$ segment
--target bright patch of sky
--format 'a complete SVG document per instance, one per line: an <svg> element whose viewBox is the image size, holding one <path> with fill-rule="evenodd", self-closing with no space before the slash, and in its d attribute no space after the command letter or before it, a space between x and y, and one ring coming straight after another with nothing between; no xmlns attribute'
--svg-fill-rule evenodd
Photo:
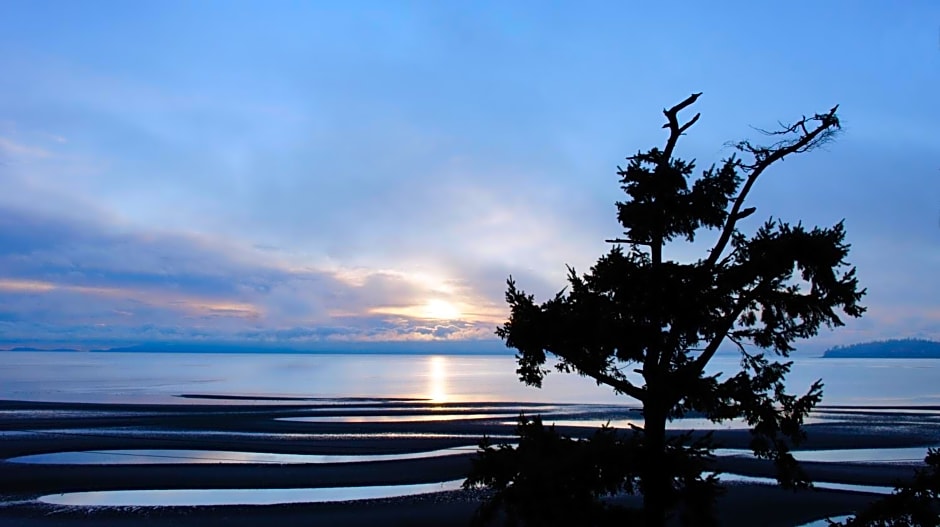
<svg viewBox="0 0 940 527"><path fill-rule="evenodd" d="M663 143L661 110L700 90L700 118L677 152L704 167L730 154L726 142L757 136L756 130L839 105L845 132L827 148L788 160L761 181L754 195L755 222L771 216L827 226L844 218L870 314L819 340L834 343L896 337L940 338L940 146L936 131L940 106L940 4L933 2L660 3L655 7L612 2L93 2L41 1L0 3L0 293L0 344L97 344L165 340L233 340L301 343L312 340L487 339L507 314L502 297L506 276L542 298L563 288L566 262L585 271L619 232L613 203L622 197L614 169L628 155Z"/></svg>

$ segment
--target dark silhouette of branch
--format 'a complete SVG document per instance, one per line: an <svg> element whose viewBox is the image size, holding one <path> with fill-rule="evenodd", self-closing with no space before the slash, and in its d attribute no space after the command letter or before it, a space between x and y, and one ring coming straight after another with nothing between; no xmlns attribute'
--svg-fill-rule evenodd
<svg viewBox="0 0 940 527"><path fill-rule="evenodd" d="M611 375L596 368L591 367L578 360L577 356L573 354L566 354L562 352L556 352L557 356L566 360L578 370L582 373L594 379L599 383L607 385L614 389L617 393L622 393L642 402L646 399L646 394L644 390L634 385L621 374L617 376Z"/></svg>
<svg viewBox="0 0 940 527"><path fill-rule="evenodd" d="M695 103L702 94L701 92L691 95L681 102L669 109L664 109L663 112L667 119L667 123L662 126L670 130L670 134L663 152L663 157L668 160L671 157L679 137L699 119L701 113L698 113L689 121L683 125L679 125L677 116L678 112Z"/></svg>
<svg viewBox="0 0 940 527"><path fill-rule="evenodd" d="M604 243L610 243L619 244L624 243L634 245L646 245L648 246L652 244L646 241L642 241L624 238L617 238L615 239L606 239Z"/></svg>
<svg viewBox="0 0 940 527"><path fill-rule="evenodd" d="M805 117L793 124L775 132L765 132L769 135L782 135L788 137L767 147L755 146L747 141L738 142L735 148L753 155L754 163L741 165L748 174L746 182L735 200L719 238L709 255L707 262L710 267L714 265L726 247L735 229L736 223L742 218L739 214L742 206L757 178L771 165L791 154L807 152L832 140L841 123L836 114L838 104L825 114L817 114L810 118ZM816 122L816 127L808 132L806 126L808 122ZM796 132L797 137L789 137Z"/></svg>

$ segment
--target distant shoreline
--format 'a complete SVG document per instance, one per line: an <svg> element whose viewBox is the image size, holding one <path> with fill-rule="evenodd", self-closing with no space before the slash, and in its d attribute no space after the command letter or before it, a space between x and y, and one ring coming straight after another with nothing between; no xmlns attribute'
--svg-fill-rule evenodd
<svg viewBox="0 0 940 527"><path fill-rule="evenodd" d="M864 359L868 358L879 359L940 359L940 342L921 339L903 339L899 340L892 340L860 343L848 346L830 348L823 353L822 358L841 358Z"/></svg>
<svg viewBox="0 0 940 527"><path fill-rule="evenodd" d="M158 353L237 354L273 354L312 355L350 354L369 355L465 355L514 356L514 351L504 346L501 341L474 341L432 342L421 341L415 342L359 343L353 342L321 343L308 347L275 347L268 345L248 345L244 343L196 344L159 343L116 347L83 349L67 347L45 348L18 346L4 349L0 349L0 353Z"/></svg>

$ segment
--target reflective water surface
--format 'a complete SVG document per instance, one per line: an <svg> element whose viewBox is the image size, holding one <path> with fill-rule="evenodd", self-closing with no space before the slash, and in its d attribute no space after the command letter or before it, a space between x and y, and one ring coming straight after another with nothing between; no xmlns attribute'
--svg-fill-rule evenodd
<svg viewBox="0 0 940 527"><path fill-rule="evenodd" d="M818 482L814 481L813 484L815 488L834 490L840 490L878 494L890 494L894 491L894 487L849 484L822 482ZM778 486L777 480L773 478L757 477L723 473L719 475L719 479L724 482L731 483L757 484Z"/></svg>
<svg viewBox="0 0 940 527"><path fill-rule="evenodd" d="M387 498L456 490L461 487L463 480L455 480L439 483L351 487L272 489L193 489L171 490L130 490L81 492L45 495L37 499L41 502L56 505L121 507L128 506L201 506L236 505L272 505L277 504L335 502Z"/></svg>
<svg viewBox="0 0 940 527"><path fill-rule="evenodd" d="M227 489L133 490L81 492L44 495L37 500L48 504L74 506L103 506L112 507L135 506L207 506L230 505L271 505L276 504L332 502L387 498L456 490L461 487L463 480L453 480L448 482L424 484L350 487L278 489ZM887 487L818 482L814 484L818 488L880 494L889 494L894 489ZM776 485L775 479L726 474L721 474L720 479L728 483L762 484Z"/></svg>
<svg viewBox="0 0 940 527"><path fill-rule="evenodd" d="M605 424L617 429L628 429L632 426L641 427L645 424L642 416L627 419L615 418L611 419L601 418L570 418L558 419L550 417L543 417L543 423L547 425L599 428ZM673 420L667 423L667 428L674 430L731 430L748 429L749 425L744 420L734 419L716 423L708 419L687 417ZM811 424L826 421L824 418L814 417L809 417L804 420L804 424ZM502 421L501 424L515 424L515 421ZM621 409L618 413L622 413Z"/></svg>
<svg viewBox="0 0 940 527"><path fill-rule="evenodd" d="M8 462L30 464L250 464L318 464L420 459L474 453L479 449L476 445L463 446L430 451L389 454L355 455L311 454L288 454L229 451L166 449L114 450L61 452L21 456L8 459ZM921 464L926 455L928 447L908 447L904 448L893 448L793 451L794 457L799 461L822 462L889 463ZM743 449L715 449L715 456L753 456L751 451Z"/></svg>
<svg viewBox="0 0 940 527"><path fill-rule="evenodd" d="M843 462L866 463L922 463L927 453L928 447L906 447L902 448L882 448L860 449L828 450L798 450L791 452L798 461L817 462ZM749 457L753 456L752 451L743 449L716 449L715 454L721 456L740 456Z"/></svg>
<svg viewBox="0 0 940 527"><path fill-rule="evenodd" d="M472 453L479 449L474 445L430 451L392 454L358 455L289 454L201 450L117 450L62 452L21 456L8 459L8 462L30 464L227 464L316 464L419 459Z"/></svg>
<svg viewBox="0 0 940 527"><path fill-rule="evenodd" d="M0 431L0 438L43 437L53 435L63 437L74 436L117 437L115 438L134 437L153 439L171 439L176 440L211 437L261 439L275 441L290 440L377 439L437 439L448 438L474 440L481 438L482 434L475 433L419 432L366 432L332 433L282 433L202 430L198 431L182 430L157 430L146 428L131 428L127 427L113 428L72 428L33 430ZM519 436L511 434L498 434L486 433L487 437L497 439L514 439Z"/></svg>
<svg viewBox="0 0 940 527"><path fill-rule="evenodd" d="M514 401L619 404L632 401L579 376L554 373L547 375L541 390L519 383L513 355L376 355L358 354L144 353L4 352L0 378L0 399L35 401L205 403L205 399L178 397L182 394L202 394L218 404L271 404L270 398L283 398L277 403L308 402L312 399L387 398L418 399L436 403ZM825 383L824 405L940 405L940 393L933 389L940 367L940 359L826 359L805 357L796 352L787 384L793 392L803 393L812 382L821 378ZM735 355L719 355L709 364L708 373L724 372L724 378L739 371L739 358ZM270 399L252 401L251 396Z"/></svg>
<svg viewBox="0 0 940 527"><path fill-rule="evenodd" d="M507 412L507 414L463 414L459 413L439 414L420 414L404 415L400 414L390 415L355 415L333 416L311 416L278 418L279 421L308 422L317 423L333 422L354 423L370 423L379 422L390 423L413 422L437 422L467 420L504 419L513 412ZM516 424L515 420L511 424Z"/></svg>
<svg viewBox="0 0 940 527"><path fill-rule="evenodd" d="M634 419L561 419L543 418L543 424L548 425L597 428L606 425L619 429L627 429L632 426L641 427L645 424L641 417ZM673 420L667 424L667 428L678 430L694 429L699 430L713 430L744 429L748 428L747 424L738 420L731 420L720 423L715 423L707 419L699 418L686 418ZM509 422L503 424L515 424Z"/></svg>
<svg viewBox="0 0 940 527"><path fill-rule="evenodd" d="M825 519L820 519L808 523L802 524L796 527L827 527L831 524ZM829 520L836 522L842 522L853 516L851 515L843 515L841 516L829 517Z"/></svg>

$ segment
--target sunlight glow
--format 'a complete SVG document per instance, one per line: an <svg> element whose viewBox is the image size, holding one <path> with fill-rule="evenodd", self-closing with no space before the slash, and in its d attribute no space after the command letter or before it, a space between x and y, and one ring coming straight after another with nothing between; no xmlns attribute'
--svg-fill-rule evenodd
<svg viewBox="0 0 940 527"><path fill-rule="evenodd" d="M448 402L447 359L442 356L433 356L428 358L428 383L427 396L432 402L439 403Z"/></svg>
<svg viewBox="0 0 940 527"><path fill-rule="evenodd" d="M462 310L455 304L451 302L439 299L432 299L423 304L397 307L380 307L371 309L370 313L402 316L412 318L431 320L456 320L465 318Z"/></svg>
<svg viewBox="0 0 940 527"><path fill-rule="evenodd" d="M452 320L461 318L462 314L459 308L450 302L438 299L432 299L425 304L422 309L425 318L445 320Z"/></svg>

